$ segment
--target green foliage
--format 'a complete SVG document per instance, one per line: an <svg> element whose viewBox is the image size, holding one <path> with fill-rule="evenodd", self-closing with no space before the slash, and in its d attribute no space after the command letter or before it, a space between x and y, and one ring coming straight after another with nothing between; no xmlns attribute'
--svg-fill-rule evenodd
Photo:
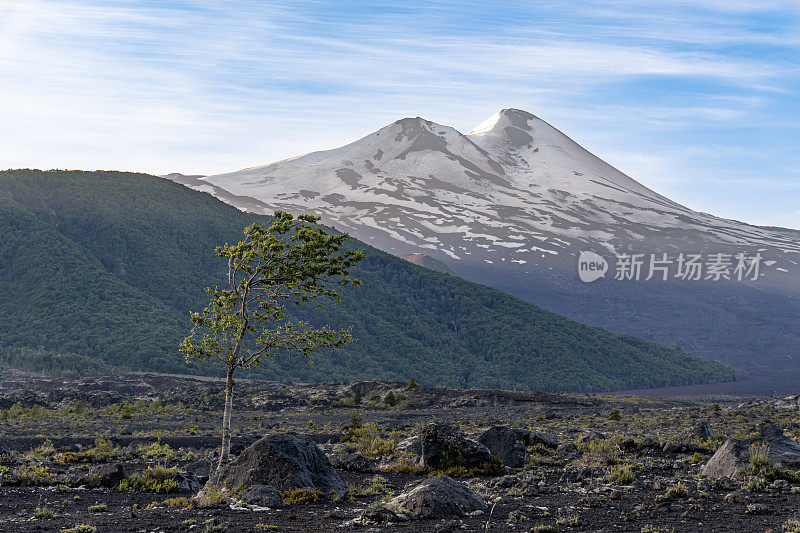
<svg viewBox="0 0 800 533"><path fill-rule="evenodd" d="M588 464L601 464L612 465L618 462L622 453L618 445L614 439L598 439L580 443L576 446L584 453L582 461Z"/></svg>
<svg viewBox="0 0 800 533"><path fill-rule="evenodd" d="M384 477L380 475L375 475L366 479L364 485L360 487L351 488L348 494L348 499L353 500L364 497L377 496L388 494L391 494L391 490L388 486L388 480Z"/></svg>
<svg viewBox="0 0 800 533"><path fill-rule="evenodd" d="M72 377L102 375L112 374L112 369L102 361L84 355L72 353L62 353L40 349L18 348L0 348L0 368L7 368L64 377Z"/></svg>
<svg viewBox="0 0 800 533"><path fill-rule="evenodd" d="M607 418L612 421L618 421L622 420L622 416L619 410L620 409L614 409L608 413Z"/></svg>
<svg viewBox="0 0 800 533"><path fill-rule="evenodd" d="M148 459L159 459L167 461L174 456L174 452L168 444L163 444L159 441L151 443L149 446L140 446L137 451L144 457Z"/></svg>
<svg viewBox="0 0 800 533"><path fill-rule="evenodd" d="M607 471L606 478L607 483L615 485L629 485L635 480L635 476L630 466L628 465L619 465L614 467L610 467Z"/></svg>
<svg viewBox="0 0 800 533"><path fill-rule="evenodd" d="M362 253L349 250L340 251L347 238L347 234L329 234L321 227L314 224L317 218L307 215L294 216L276 211L268 228L253 223L244 229L245 239L234 245L225 244L216 248L215 253L228 263L227 288L207 287L206 291L211 297L211 303L200 313L191 313L191 319L194 326L190 335L180 345L180 351L185 354L188 362L216 358L229 368L250 368L258 365L262 357L273 358L284 349L304 356L325 348L338 348L353 340L350 329L336 331L327 326L314 330L307 321L289 321L285 309L286 305L298 306L314 302L324 296L341 302L341 295L332 286L360 285L359 280L349 276L350 268L364 257Z"/></svg>
<svg viewBox="0 0 800 533"><path fill-rule="evenodd" d="M396 405L397 405L398 401L393 391L389 391L384 398L384 403L389 406L392 407Z"/></svg>
<svg viewBox="0 0 800 533"><path fill-rule="evenodd" d="M345 429L343 437L343 441L355 444L358 449L359 453L368 457L381 457L391 455L400 439L400 434L396 431L386 432L376 423L362 424L362 419L353 413L350 424Z"/></svg>
<svg viewBox="0 0 800 533"><path fill-rule="evenodd" d="M95 504L97 505L92 505L88 507L87 511L94 513L98 513L107 512L108 508L107 504Z"/></svg>
<svg viewBox="0 0 800 533"><path fill-rule="evenodd" d="M160 178L134 173L17 170L0 172L0 291L5 296L0 311L4 347L33 347L60 354L79 354L112 368L183 373L217 374L218 369L184 363L174 356L181 332L191 327L188 311L208 305L203 289L224 280L226 265L210 252L221 242L239 242L242 228L254 223L267 227L273 219L242 212L209 196ZM378 379L403 382L410 376L424 376L424 385L562 391L598 391L682 385L731 380L731 371L714 362L695 358L675 349L577 323L495 290L414 265L351 239L344 247L351 251L366 248L366 258L351 271L364 284L360 287L341 287L341 306L288 305L285 318L292 323L327 324L335 331L354 325L352 334L359 342L331 352L317 352L311 365L297 365L286 353L277 354L275 363L250 370L248 377L309 382Z"/></svg>
<svg viewBox="0 0 800 533"><path fill-rule="evenodd" d="M284 503L288 505L316 503L319 499L327 497L324 493L316 489L304 488L294 488L280 492Z"/></svg>
<svg viewBox="0 0 800 533"><path fill-rule="evenodd" d="M204 489L192 498L199 508L206 508L215 507L226 504L230 501L231 498L227 492L218 487L210 487Z"/></svg>
<svg viewBox="0 0 800 533"><path fill-rule="evenodd" d="M391 473L420 474L424 472L424 469L417 463L417 459L414 454L407 452L401 452L403 453L396 454L393 461L387 464L380 464L379 469L384 472Z"/></svg>
<svg viewBox="0 0 800 533"><path fill-rule="evenodd" d="M133 474L121 482L117 489L124 492L143 492L166 493L176 492L179 488L179 484L176 478L178 474L178 468L150 467L142 472Z"/></svg>
<svg viewBox="0 0 800 533"><path fill-rule="evenodd" d="M50 485L55 479L56 475L50 471L46 465L30 464L16 469L15 468L14 473L21 483L30 486L35 486Z"/></svg>
<svg viewBox="0 0 800 533"><path fill-rule="evenodd" d="M170 498L163 500L162 504L168 507L187 507L191 505L191 499L187 497L173 497L175 498Z"/></svg>
<svg viewBox="0 0 800 533"><path fill-rule="evenodd" d="M674 533L674 529L666 527L655 525L645 525L640 529L641 533Z"/></svg>
<svg viewBox="0 0 800 533"><path fill-rule="evenodd" d="M93 526L84 524L79 524L69 528L61 529L61 533L97 533L97 528Z"/></svg>
<svg viewBox="0 0 800 533"><path fill-rule="evenodd" d="M32 419L37 419L46 416L48 412L45 407L37 405L32 406L28 408L24 407L21 402L17 402L10 407L10 408L0 411L0 420Z"/></svg>
<svg viewBox="0 0 800 533"><path fill-rule="evenodd" d="M750 445L749 449L751 473L756 474L770 465L769 456L770 448L768 444L757 444L755 443Z"/></svg>
<svg viewBox="0 0 800 533"><path fill-rule="evenodd" d="M681 482L676 483L667 488L666 495L673 499L686 497L688 494L688 490L686 486Z"/></svg>
<svg viewBox="0 0 800 533"><path fill-rule="evenodd" d="M793 519L787 519L782 525L780 530L784 533L800 533L800 521Z"/></svg>
<svg viewBox="0 0 800 533"><path fill-rule="evenodd" d="M46 507L42 506L43 507L36 507L33 514L34 518L39 519L53 519L57 516L55 512L50 509Z"/></svg>

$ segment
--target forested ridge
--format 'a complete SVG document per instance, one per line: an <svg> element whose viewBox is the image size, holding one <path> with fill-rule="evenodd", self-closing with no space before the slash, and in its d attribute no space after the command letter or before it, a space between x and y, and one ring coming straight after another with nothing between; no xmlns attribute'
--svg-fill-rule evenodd
<svg viewBox="0 0 800 533"><path fill-rule="evenodd" d="M218 373L218 368L187 366L176 347L189 330L189 310L199 311L207 304L206 286L221 284L226 264L212 253L217 244L239 242L245 225L268 222L267 217L244 213L208 195L151 175L115 172L13 170L0 172L0 290L4 296L0 311L0 348L23 347L89 357L111 367L181 373ZM364 284L344 289L342 305L290 309L295 317L336 327L354 326L355 343L335 352L314 354L311 362L286 354L244 375L281 380L320 381L375 379L406 381L413 375L419 383L460 387L522 388L555 391L603 391L730 380L731 372L720 365L671 348L577 323L501 292L442 273L423 268L353 240L349 246L366 250L366 258L353 272Z"/></svg>

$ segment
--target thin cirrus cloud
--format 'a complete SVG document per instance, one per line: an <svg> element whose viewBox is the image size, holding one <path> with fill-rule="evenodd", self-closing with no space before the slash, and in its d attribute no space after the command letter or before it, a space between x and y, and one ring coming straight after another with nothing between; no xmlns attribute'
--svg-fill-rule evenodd
<svg viewBox="0 0 800 533"><path fill-rule="evenodd" d="M757 223L797 225L795 184L800 161L791 141L800 130L797 89L800 85L800 15L797 2L706 1L663 0L657 3L608 0L535 3L510 0L497 6L475 1L390 1L378 3L320 0L315 2L197 1L0 0L0 109L7 127L0 131L0 167L114 168L155 172L214 173L255 165L349 142L403 116L419 115L466 131L500 107L522 107L537 114L640 181L692 207Z"/></svg>

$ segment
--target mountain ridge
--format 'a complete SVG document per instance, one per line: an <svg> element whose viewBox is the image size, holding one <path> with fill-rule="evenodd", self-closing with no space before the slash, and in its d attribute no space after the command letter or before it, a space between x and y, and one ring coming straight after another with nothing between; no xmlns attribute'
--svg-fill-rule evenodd
<svg viewBox="0 0 800 533"><path fill-rule="evenodd" d="M21 347L74 353L135 370L218 374L218 368L185 365L176 347L190 329L189 312L200 310L208 303L203 288L221 283L226 267L212 252L220 243L241 241L243 228L253 222L267 224L270 218L242 212L214 198L159 177L128 173L17 170L0 172L0 291L8 297L0 308L0 348ZM416 380L431 385L565 390L612 390L642 386L664 386L731 379L731 371L677 350L571 321L501 292L407 262L356 241L349 241L348 247L367 248L367 257L352 272L364 285L344 289L342 305L310 306L287 310L291 318L342 328L353 325L356 342L341 350L315 354L312 364L286 353L249 374L253 377L299 381L342 381L360 379Z"/></svg>
<svg viewBox="0 0 800 533"><path fill-rule="evenodd" d="M693 346L699 355L733 364L745 374L785 377L786 354L800 354L800 334L794 325L800 313L800 230L752 225L693 210L659 194L595 156L552 125L525 111L509 108L496 113L467 133L420 118L401 119L342 147L235 172L182 181L186 186L213 194L248 212L267 213L275 209L320 215L322 221L380 249L399 256L423 252L469 280L495 287L573 319L675 346ZM621 254L665 254L674 262L679 254L762 256L758 279L687 282L673 277L659 285L614 280L616 257ZM593 284L582 284L577 275L578 257L582 251L593 251L609 261L609 275ZM800 380L800 355L788 364L794 380ZM756 328L764 337L747 333ZM754 302L732 307L730 302ZM697 322L715 325L698 328Z"/></svg>

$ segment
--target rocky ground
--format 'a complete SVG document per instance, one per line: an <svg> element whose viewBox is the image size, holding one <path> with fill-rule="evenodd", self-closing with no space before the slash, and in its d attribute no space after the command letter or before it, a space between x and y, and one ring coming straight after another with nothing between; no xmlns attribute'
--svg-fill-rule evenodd
<svg viewBox="0 0 800 533"><path fill-rule="evenodd" d="M377 382L313 385L238 381L234 415L233 462L207 484L217 452L222 403L221 383L215 380L132 374L112 378L60 379L0 371L0 531L334 531L338 530L457 531L800 531L800 443L799 398L698 400L443 389Z"/></svg>

